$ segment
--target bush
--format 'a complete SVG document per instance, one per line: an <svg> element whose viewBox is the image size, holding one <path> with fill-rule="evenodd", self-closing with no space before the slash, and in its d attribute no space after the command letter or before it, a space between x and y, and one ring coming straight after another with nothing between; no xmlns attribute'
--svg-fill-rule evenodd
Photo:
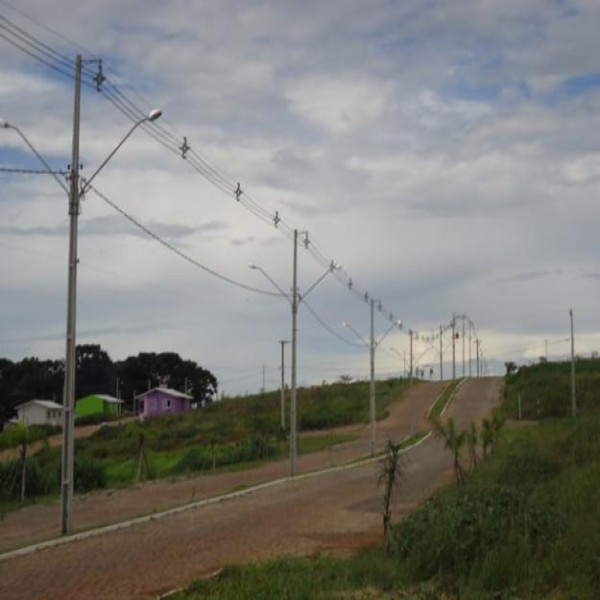
<svg viewBox="0 0 600 600"><path fill-rule="evenodd" d="M106 488L107 482L107 476L101 463L85 455L75 457L74 470L74 488L76 492L84 493L98 489Z"/></svg>

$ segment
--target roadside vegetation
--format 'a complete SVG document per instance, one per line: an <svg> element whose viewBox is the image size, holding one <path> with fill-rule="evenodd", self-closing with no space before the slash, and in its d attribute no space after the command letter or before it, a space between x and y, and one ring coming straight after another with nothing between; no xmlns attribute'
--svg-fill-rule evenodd
<svg viewBox="0 0 600 600"><path fill-rule="evenodd" d="M276 459L288 453L287 432L281 429L280 392L273 392L221 400L185 414L156 417L142 423L136 422L100 427L92 437L75 440L75 492L82 493L104 488L126 486L139 481L205 473L217 470L246 468L260 461ZM324 385L299 389L297 394L299 431L303 433L299 440L299 454L312 452L353 439L351 435L339 434L323 435L319 430L369 421L369 385L365 382ZM40 497L59 494L61 450L45 445L35 453L24 453L23 440L45 438L43 431L13 433L9 430L0 434L0 448L19 447L20 458L0 463L0 509L6 510ZM385 418L390 403L399 399L406 389L406 383L396 379L377 382L377 419Z"/></svg>
<svg viewBox="0 0 600 600"><path fill-rule="evenodd" d="M591 384L600 370L599 361L577 361L577 385L583 389L581 409L576 418L542 418L538 423L516 424L512 419L517 390L540 399L540 404L559 412L563 403L566 415L570 406L570 368L549 363L520 369L508 377L504 405L483 421L459 432L449 418L444 422L435 417L441 439L453 441L447 446L454 456L456 440L460 439L456 483L436 494L400 523L389 525L389 516L384 509L385 542L348 558L320 555L308 558L282 558L265 564L227 567L211 579L195 582L186 590L171 597L175 600L246 598L354 598L470 599L493 598L596 599L600 585L600 420L600 386ZM381 467L394 474L389 485L401 480L401 466L390 455ZM391 486L384 486L384 506ZM555 387L566 390L559 400ZM545 377L550 377L554 385L546 385Z"/></svg>

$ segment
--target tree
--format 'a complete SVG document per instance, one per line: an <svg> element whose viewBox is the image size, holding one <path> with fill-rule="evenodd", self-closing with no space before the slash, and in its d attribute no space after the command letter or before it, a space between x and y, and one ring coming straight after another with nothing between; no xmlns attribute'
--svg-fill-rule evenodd
<svg viewBox="0 0 600 600"><path fill-rule="evenodd" d="M20 487L20 503L24 504L26 493L26 475L27 453L28 444L34 440L29 428L25 425L21 423L16 423L5 433L7 445L11 448L19 448L19 465ZM9 492L11 494L14 486L14 481Z"/></svg>
<svg viewBox="0 0 600 600"><path fill-rule="evenodd" d="M92 394L114 394L116 387L116 370L114 365L108 354L98 344L87 344L76 346L76 398L80 398Z"/></svg>
<svg viewBox="0 0 600 600"><path fill-rule="evenodd" d="M61 401L64 376L64 367L62 361L55 361L49 360L41 361L33 356L14 363L7 359L0 359L0 431L5 422L17 414L15 408L18 404L37 398L42 399L49 399Z"/></svg>
<svg viewBox="0 0 600 600"><path fill-rule="evenodd" d="M139 421L130 421L126 427L126 433L136 441L136 469L135 482L137 483L146 479L148 475L149 467L147 452L147 442L149 437L149 432Z"/></svg>
<svg viewBox="0 0 600 600"><path fill-rule="evenodd" d="M505 362L506 374L508 376L509 376L517 370L517 365L512 361L507 361L509 362Z"/></svg>
<svg viewBox="0 0 600 600"><path fill-rule="evenodd" d="M468 449L470 461L469 466L469 470L471 471L475 469L478 461L477 448L479 440L479 433L476 424L472 422L469 427L466 433L466 442Z"/></svg>
<svg viewBox="0 0 600 600"><path fill-rule="evenodd" d="M464 470L460 462L460 454L467 440L467 435L465 431L460 432L458 431L452 418L448 418L445 425L437 418L431 419L433 435L443 440L445 448L451 451L453 455L453 467L456 480L459 485L464 483L465 477Z"/></svg>
<svg viewBox="0 0 600 600"><path fill-rule="evenodd" d="M484 459L486 458L490 450L495 446L501 430L505 422L505 414L499 409L495 409L492 413L491 418L484 418L482 421L481 435L480 436Z"/></svg>
<svg viewBox="0 0 600 600"><path fill-rule="evenodd" d="M394 490L399 488L403 475L403 468L401 450L401 444L388 440L386 444L384 457L380 464L379 485L384 484L384 490L382 512L384 536L384 545L385 553L389 554L391 543L391 520L392 516L391 507L391 503Z"/></svg>
<svg viewBox="0 0 600 600"><path fill-rule="evenodd" d="M189 360L184 360L176 353L171 352L157 353L140 353L136 356L131 356L115 365L121 382L121 389L125 398L132 398L134 394L139 394L151 387L159 385L161 381L166 381L171 388L183 391L193 396L196 401L211 401L217 393L217 381L213 374Z"/></svg>

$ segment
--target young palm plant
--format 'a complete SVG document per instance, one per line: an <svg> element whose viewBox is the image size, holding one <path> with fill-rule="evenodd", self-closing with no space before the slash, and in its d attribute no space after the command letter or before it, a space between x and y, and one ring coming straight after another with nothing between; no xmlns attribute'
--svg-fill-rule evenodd
<svg viewBox="0 0 600 600"><path fill-rule="evenodd" d="M460 461L460 454L467 440L467 431L458 431L452 418L448 418L445 426L439 419L435 418L431 420L433 435L443 440L445 448L451 451L453 455L453 467L456 480L459 485L465 482L465 473Z"/></svg>
<svg viewBox="0 0 600 600"><path fill-rule="evenodd" d="M479 433L476 424L472 422L469 427L466 433L466 442L469 454L469 471L473 470L477 467L478 457L477 448L479 440Z"/></svg>
<svg viewBox="0 0 600 600"><path fill-rule="evenodd" d="M382 511L384 536L384 550L387 555L391 547L391 516L392 518L391 505L392 497L395 489L399 488L401 482L403 477L403 467L401 451L401 444L388 440L386 445L384 458L381 461L380 466L379 485L384 484L384 491Z"/></svg>

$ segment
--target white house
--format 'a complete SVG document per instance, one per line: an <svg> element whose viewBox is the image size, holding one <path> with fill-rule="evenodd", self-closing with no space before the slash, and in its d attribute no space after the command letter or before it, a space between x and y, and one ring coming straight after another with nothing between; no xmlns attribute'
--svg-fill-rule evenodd
<svg viewBox="0 0 600 600"><path fill-rule="evenodd" d="M18 422L28 425L48 424L49 425L62 425L63 406L52 401L48 400L43 400L35 399L19 405L15 407L18 415Z"/></svg>

